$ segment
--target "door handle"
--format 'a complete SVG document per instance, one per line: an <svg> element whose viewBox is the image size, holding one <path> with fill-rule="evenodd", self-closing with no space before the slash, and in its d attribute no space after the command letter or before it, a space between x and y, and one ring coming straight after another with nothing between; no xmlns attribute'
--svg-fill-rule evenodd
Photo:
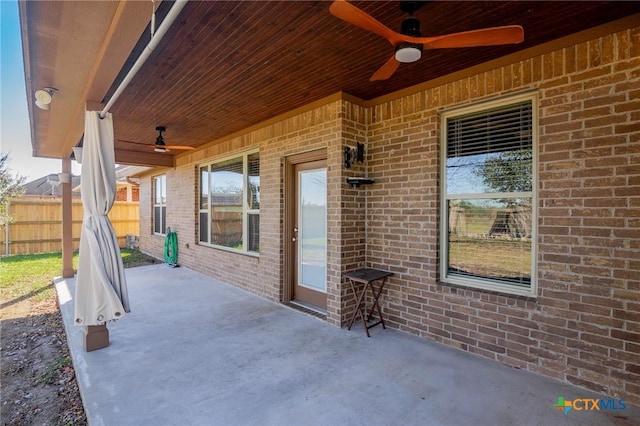
<svg viewBox="0 0 640 426"><path fill-rule="evenodd" d="M296 237L293 237L292 240L292 242L296 242L297 241Z"/></svg>

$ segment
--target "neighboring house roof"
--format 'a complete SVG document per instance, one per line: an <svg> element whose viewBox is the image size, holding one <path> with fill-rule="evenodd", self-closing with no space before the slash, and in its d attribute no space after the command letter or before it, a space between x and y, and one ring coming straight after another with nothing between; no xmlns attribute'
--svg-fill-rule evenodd
<svg viewBox="0 0 640 426"><path fill-rule="evenodd" d="M116 184L117 188L120 188L130 186L139 186L139 181L130 179L130 176L134 176L140 173L143 173L151 168L144 166L134 166L118 165L115 170L116 178ZM80 193L81 191L80 180L78 180L77 184L73 187L73 191Z"/></svg>
<svg viewBox="0 0 640 426"><path fill-rule="evenodd" d="M23 184L24 191L23 196L55 197L62 197L62 189L60 185L58 174L53 173ZM73 189L80 185L80 176L72 175L72 181L71 183ZM72 198L80 197L80 193L72 189Z"/></svg>
<svg viewBox="0 0 640 426"><path fill-rule="evenodd" d="M151 167L141 166L129 166L124 165L116 167L116 180L119 182L126 182L131 177L135 177L151 169Z"/></svg>
<svg viewBox="0 0 640 426"><path fill-rule="evenodd" d="M24 190L23 196L53 197L62 197L58 174L53 173L23 184ZM116 175L117 187L124 187L130 185L135 186L137 182L131 182L128 177L145 171L149 169L148 167L136 166L118 166L116 169ZM71 183L72 187L72 196L75 198L80 197L81 185L81 176L73 174Z"/></svg>

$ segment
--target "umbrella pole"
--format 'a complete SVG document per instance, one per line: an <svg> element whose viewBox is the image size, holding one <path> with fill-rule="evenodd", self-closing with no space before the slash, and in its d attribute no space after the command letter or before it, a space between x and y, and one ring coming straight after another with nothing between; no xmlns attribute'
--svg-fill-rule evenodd
<svg viewBox="0 0 640 426"><path fill-rule="evenodd" d="M95 350L101 349L109 346L109 331L106 326L106 324L101 325L93 326L86 326L84 329L84 346L85 352L89 352Z"/></svg>

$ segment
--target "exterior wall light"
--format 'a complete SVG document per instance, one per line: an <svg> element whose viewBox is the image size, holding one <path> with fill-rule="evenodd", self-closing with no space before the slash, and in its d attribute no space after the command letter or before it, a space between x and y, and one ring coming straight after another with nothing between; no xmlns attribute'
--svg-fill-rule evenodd
<svg viewBox="0 0 640 426"><path fill-rule="evenodd" d="M362 163L364 162L364 144L357 142L355 147L345 146L343 151L344 163L343 163L345 168L350 168L355 162Z"/></svg>
<svg viewBox="0 0 640 426"><path fill-rule="evenodd" d="M40 109L45 110L49 110L52 99L53 94L59 91L55 88L51 87L49 87L42 89L35 91L35 103Z"/></svg>

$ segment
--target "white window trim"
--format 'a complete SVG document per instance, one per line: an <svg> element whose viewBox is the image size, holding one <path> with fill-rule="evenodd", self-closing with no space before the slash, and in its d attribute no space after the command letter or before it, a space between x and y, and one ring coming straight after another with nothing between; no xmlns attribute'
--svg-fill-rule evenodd
<svg viewBox="0 0 640 426"><path fill-rule="evenodd" d="M155 215L156 207L165 207L165 221L166 223L167 204L167 198L166 196L164 204L157 204L156 192L157 190L158 180L164 178L164 187L165 195L167 192L167 181L166 174L161 175L153 176L153 211L152 215L153 221L152 226L153 234L159 236L166 236L166 230L167 228L165 223L161 223L160 229L165 228L165 233L155 231L157 219ZM160 219L162 222L162 214L160 214Z"/></svg>
<svg viewBox="0 0 640 426"><path fill-rule="evenodd" d="M440 218L440 281L444 283L474 288L518 296L537 297L537 254L538 240L537 235L538 219L538 126L538 97L537 92L517 95L511 96L453 109L441 113L441 162L440 177L441 181ZM472 278L457 276L448 276L448 225L446 168L447 164L447 119L461 115L530 100L532 107L532 163L532 193L509 193L509 196L522 195L530 196L532 200L531 249L531 284L529 288L521 288L505 281ZM476 198L480 199L495 198L504 198L505 194L497 193L483 194L451 194L456 198Z"/></svg>
<svg viewBox="0 0 640 426"><path fill-rule="evenodd" d="M247 190L249 167L248 156L259 153L259 149L254 149L226 156L197 165L199 190L198 194L198 221L200 221L201 213L207 213L208 220L207 227L207 234L210 239L211 231L210 204L211 199L210 188L207 192L207 200L209 209L200 209L200 197L202 193L201 182L201 167L206 167L223 162L241 157L243 161L243 229L242 233L243 245L242 250L206 242L200 240L200 223L198 223L198 244L207 247L213 248L238 254L242 254L255 257L259 257L259 252L247 251L248 227L248 222L247 217L251 214L260 214L260 209L250 209L247 197L246 198Z"/></svg>

